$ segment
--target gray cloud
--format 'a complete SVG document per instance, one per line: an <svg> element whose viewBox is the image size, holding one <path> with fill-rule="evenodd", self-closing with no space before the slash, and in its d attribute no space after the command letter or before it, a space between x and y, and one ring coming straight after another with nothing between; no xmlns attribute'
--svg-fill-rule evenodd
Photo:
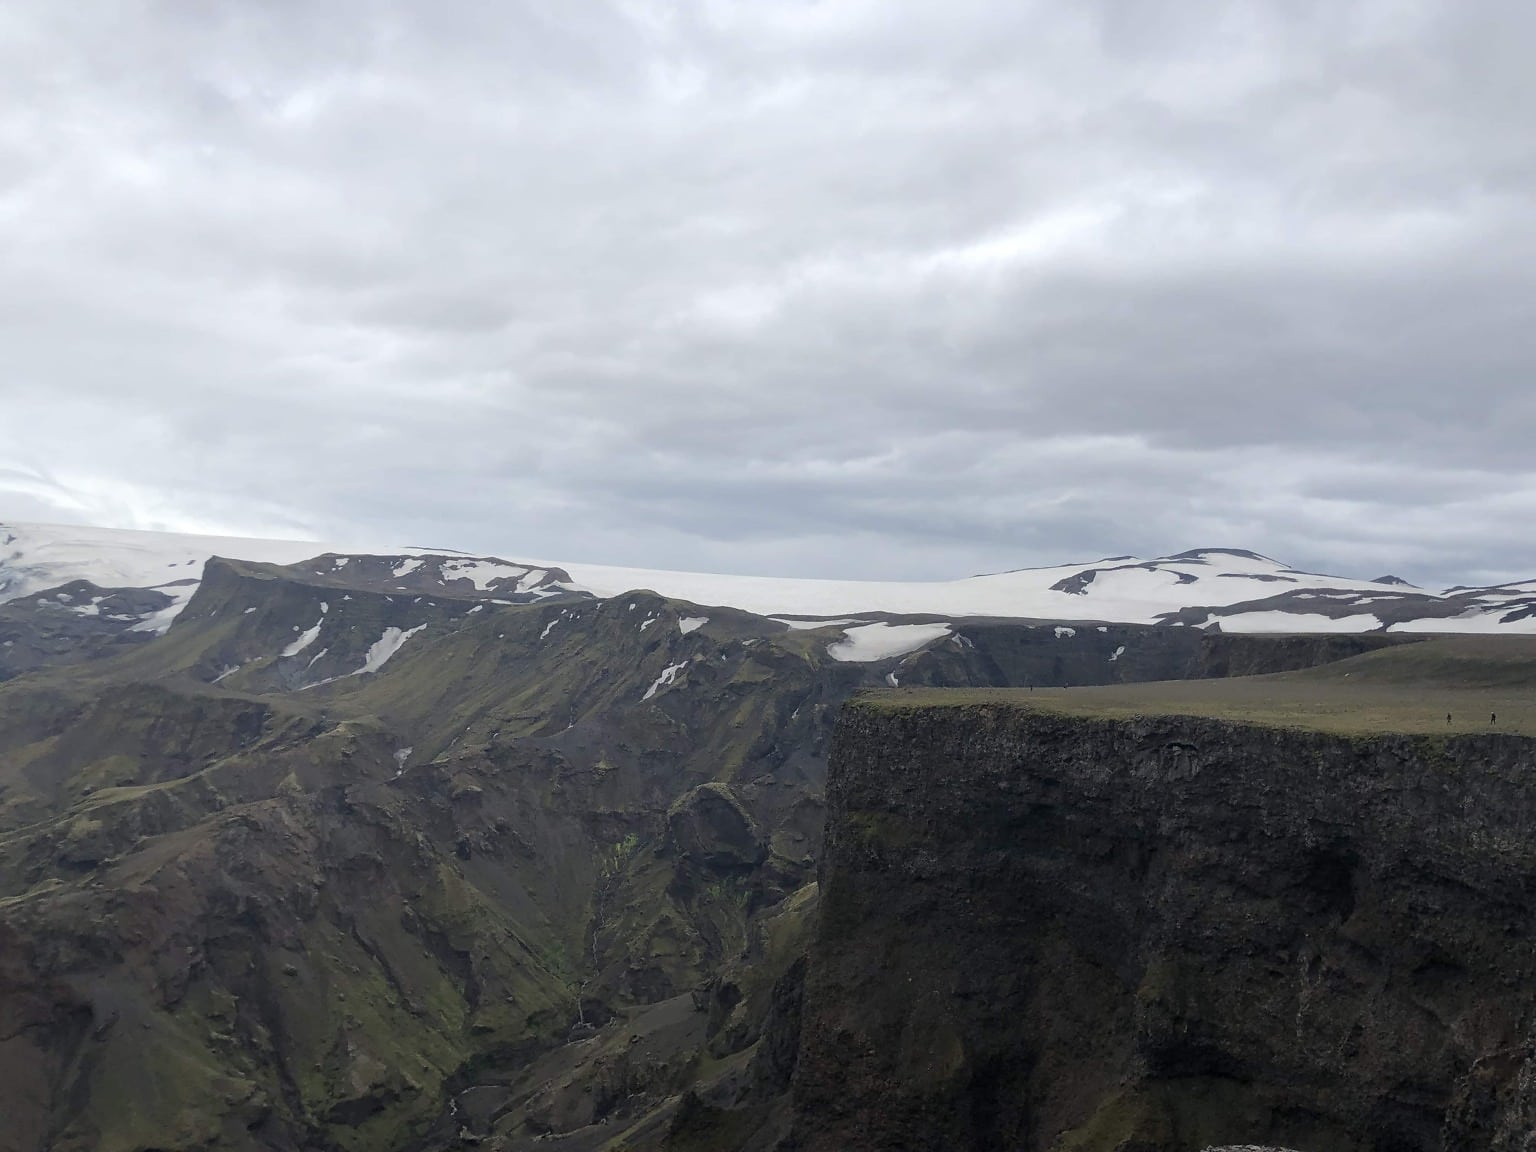
<svg viewBox="0 0 1536 1152"><path fill-rule="evenodd" d="M65 5L19 0L0 20L0 515L155 527L426 542L552 558L817 575L927 577L1206 544L1252 547L1310 567L1440 582L1536 573L1534 434L1536 430L1536 140L1524 124L1536 90L1524 56L1536 13L1508 2L1026 4L615 0L587 5L381 2Z"/></svg>

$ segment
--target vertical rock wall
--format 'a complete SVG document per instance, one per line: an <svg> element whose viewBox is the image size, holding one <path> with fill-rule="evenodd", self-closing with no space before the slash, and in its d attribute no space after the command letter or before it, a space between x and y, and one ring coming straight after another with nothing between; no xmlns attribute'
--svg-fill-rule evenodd
<svg viewBox="0 0 1536 1152"><path fill-rule="evenodd" d="M1061 717L1002 706L907 707L856 702L845 710L832 755L820 922L806 984L795 1098L798 1145L807 1150L1059 1149L1080 1152L1195 1152L1216 1144L1277 1144L1313 1152L1425 1152L1458 1149L1531 1152L1536 1136L1536 742L1516 737L1343 737L1180 718L1121 721Z"/></svg>

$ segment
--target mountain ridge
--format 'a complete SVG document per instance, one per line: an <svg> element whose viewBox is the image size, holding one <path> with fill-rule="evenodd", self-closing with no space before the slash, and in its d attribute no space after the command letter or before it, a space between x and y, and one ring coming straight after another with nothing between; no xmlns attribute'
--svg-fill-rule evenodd
<svg viewBox="0 0 1536 1152"><path fill-rule="evenodd" d="M0 605L84 578L99 589L141 588L160 592L174 601L153 619L134 622L135 629L164 628L187 601L209 557L289 565L329 558L335 571L356 558L392 558L399 591L450 593L455 589L485 593L543 572L527 590L608 598L643 589L699 604L729 606L760 615L824 618L860 613L872 616L990 617L1078 623L1144 623L1236 632L1536 632L1536 581L1511 581L1488 587L1456 586L1441 592L1416 588L1395 577L1356 579L1304 572L1252 551L1234 548L1192 549L1147 561L1132 557L1015 570L948 581L921 582L822 580L701 573L478 556L447 550L402 549L351 553L321 544L0 522ZM436 581L412 576L425 569Z"/></svg>
<svg viewBox="0 0 1536 1152"><path fill-rule="evenodd" d="M485 557L319 553L285 564L174 552L127 557L154 586L113 590L79 579L82 564L105 580L131 564L65 548L46 572L6 529L10 579L77 578L0 603L0 714L0 1020L0 1109L0 1152L389 1150L530 1152L553 1141L574 1152L766 1151L788 1133L798 1003L817 917L832 721L845 701L870 688L1014 689L1044 701L1056 685L1112 685L1271 673L1403 653L1393 666L1436 666L1438 641L1403 633L1224 634L1216 627L865 611L825 618L775 617L699 599L594 582L591 570ZM1242 588L1275 566L1226 552L1096 576L1093 585L1136 580L1187 591L1205 574ZM1350 613L1358 590L1330 591Z"/></svg>

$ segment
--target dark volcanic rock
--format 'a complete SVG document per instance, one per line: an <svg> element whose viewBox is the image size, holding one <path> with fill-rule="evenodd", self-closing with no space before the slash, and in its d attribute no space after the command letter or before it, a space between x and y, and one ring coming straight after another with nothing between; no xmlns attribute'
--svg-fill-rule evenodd
<svg viewBox="0 0 1536 1152"><path fill-rule="evenodd" d="M0 681L28 672L68 665L114 655L152 640L157 633L148 627L154 615L174 603L170 595L150 589L103 589L81 579L52 589L0 603Z"/></svg>
<svg viewBox="0 0 1536 1152"><path fill-rule="evenodd" d="M1203 636L1201 678L1259 675L1301 670L1343 660L1385 647L1423 641L1423 636L1379 633L1306 634L1266 636L1216 633Z"/></svg>
<svg viewBox="0 0 1536 1152"><path fill-rule="evenodd" d="M832 758L819 925L806 981L795 1089L797 1148L823 1150L1020 1148L1078 1152L1186 1152L1257 1141L1321 1152L1529 1152L1536 1144L1536 742L1519 737L1343 737L1184 718L1117 720L1060 717L1001 706L898 708L856 703L845 709Z"/></svg>
<svg viewBox="0 0 1536 1152"><path fill-rule="evenodd" d="M690 790L672 805L668 813L668 834L670 845L679 856L713 867L728 868L736 867L751 868L765 860L767 851L763 836L756 822L726 784L711 782Z"/></svg>

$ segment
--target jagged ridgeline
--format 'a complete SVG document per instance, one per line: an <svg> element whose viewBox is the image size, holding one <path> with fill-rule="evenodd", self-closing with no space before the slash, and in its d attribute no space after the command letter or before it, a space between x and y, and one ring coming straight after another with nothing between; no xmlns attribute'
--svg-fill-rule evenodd
<svg viewBox="0 0 1536 1152"><path fill-rule="evenodd" d="M783 621L639 592L601 599L574 589L560 569L465 559L325 556L288 567L214 559L172 625L158 634L185 591L114 590L80 582L7 604L13 662L0 702L0 1150L444 1148L480 1140L508 1150L556 1139L560 1148L765 1146L788 1128L787 1086L798 1042L792 1011L817 901L829 732L840 704L862 687L1105 684L1304 667L1398 642L1399 636L1217 637L1182 628L871 616L852 622Z"/></svg>

